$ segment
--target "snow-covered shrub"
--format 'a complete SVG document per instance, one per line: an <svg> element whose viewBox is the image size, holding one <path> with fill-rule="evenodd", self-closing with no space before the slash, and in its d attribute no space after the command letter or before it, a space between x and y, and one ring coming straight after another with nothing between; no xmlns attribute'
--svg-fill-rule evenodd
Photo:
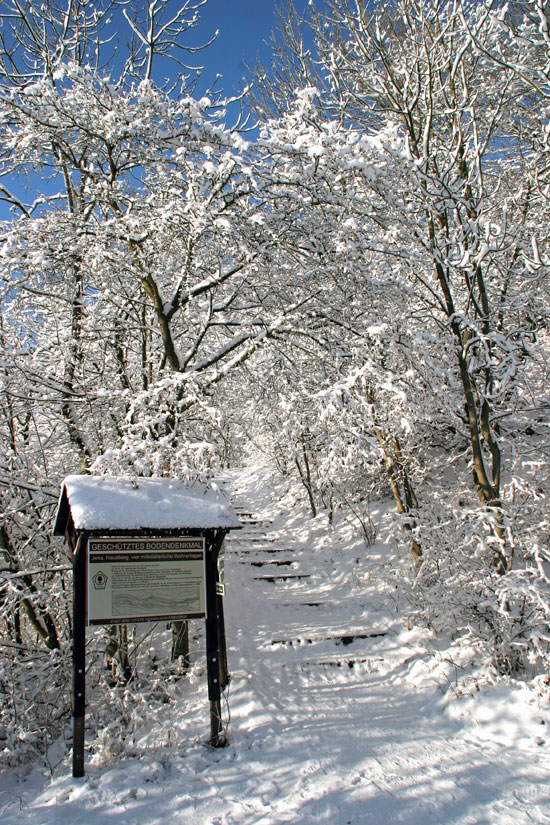
<svg viewBox="0 0 550 825"><path fill-rule="evenodd" d="M2 647L0 662L0 765L16 764L22 761L46 760L48 748L60 735L70 718L71 659L69 649L46 651L40 648L24 649L4 643Z"/></svg>
<svg viewBox="0 0 550 825"><path fill-rule="evenodd" d="M131 399L125 420L120 426L121 433L120 446L112 447L96 459L91 468L92 472L115 475L172 476L184 481L191 481L197 478L206 479L216 462L216 447L212 440L212 428L218 425L219 413L202 398L193 376L175 373L162 378Z"/></svg>
<svg viewBox="0 0 550 825"><path fill-rule="evenodd" d="M410 597L414 620L425 623L436 632L450 635L459 647L472 649L477 666L492 666L500 673L550 676L550 556L548 542L548 522L540 509L534 522L531 502L531 523L527 518L527 511L516 495L515 503L499 508L483 508L469 499L467 488L458 493L456 484L454 491L433 490L423 498L432 502L416 514L415 536L422 547L422 565L410 575Z"/></svg>

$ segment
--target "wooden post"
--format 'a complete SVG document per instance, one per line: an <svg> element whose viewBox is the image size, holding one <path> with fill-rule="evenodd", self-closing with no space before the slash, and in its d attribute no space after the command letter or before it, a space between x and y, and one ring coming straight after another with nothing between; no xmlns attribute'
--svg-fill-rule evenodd
<svg viewBox="0 0 550 825"><path fill-rule="evenodd" d="M221 714L221 692L222 688L221 679L222 674L219 626L218 597L216 592L217 574L217 558L224 536L224 531L218 531L208 537L206 552L206 644L208 687L208 696L210 703L211 736L209 741L210 745L217 748L224 747L228 744L227 738L223 730Z"/></svg>
<svg viewBox="0 0 550 825"><path fill-rule="evenodd" d="M230 679L228 669L225 627L223 595L217 592L216 600L217 604L218 642L220 657L220 683L222 692L228 686ZM217 584L219 581L219 574L217 576ZM218 570L216 569L217 574Z"/></svg>
<svg viewBox="0 0 550 825"><path fill-rule="evenodd" d="M73 778L84 777L85 712L85 659L86 625L86 558L88 539L87 534L81 533L78 538L75 553L73 572L73 695L72 699L73 731Z"/></svg>

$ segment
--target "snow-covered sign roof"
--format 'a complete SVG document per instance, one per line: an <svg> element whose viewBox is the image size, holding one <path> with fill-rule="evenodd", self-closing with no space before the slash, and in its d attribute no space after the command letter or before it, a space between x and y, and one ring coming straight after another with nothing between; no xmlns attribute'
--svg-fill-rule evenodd
<svg viewBox="0 0 550 825"><path fill-rule="evenodd" d="M69 475L63 483L53 535L63 535L70 517L76 530L101 531L156 529L161 530L186 529L239 528L240 524L234 512L216 492L198 487L190 488L178 480L169 478L136 478L78 475Z"/></svg>

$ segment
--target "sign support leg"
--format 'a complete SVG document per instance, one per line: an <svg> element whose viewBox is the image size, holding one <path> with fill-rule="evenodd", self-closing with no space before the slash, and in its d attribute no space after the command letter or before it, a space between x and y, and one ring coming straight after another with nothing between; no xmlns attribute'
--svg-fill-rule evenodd
<svg viewBox="0 0 550 825"><path fill-rule="evenodd" d="M217 558L223 539L223 533L214 536L207 549L206 556L206 604L207 608L206 627L206 643L208 686L208 695L210 703L210 712L211 734L209 743L213 748L225 747L228 743L222 724L221 711L221 689L222 664L221 660L219 619L216 589L217 575Z"/></svg>
<svg viewBox="0 0 550 825"><path fill-rule="evenodd" d="M230 678L228 673L227 652L225 629L224 609L223 602L223 596L218 594L217 598L218 641L220 656L220 682L222 692L228 686Z"/></svg>
<svg viewBox="0 0 550 825"><path fill-rule="evenodd" d="M75 554L73 574L73 695L72 699L73 711L73 778L84 777L85 712L85 652L86 630L86 560L87 538L86 534L81 534L78 539Z"/></svg>

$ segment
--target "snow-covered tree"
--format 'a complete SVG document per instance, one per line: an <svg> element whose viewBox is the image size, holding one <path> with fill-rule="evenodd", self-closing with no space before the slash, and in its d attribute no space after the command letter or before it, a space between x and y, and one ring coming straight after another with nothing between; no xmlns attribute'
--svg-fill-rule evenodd
<svg viewBox="0 0 550 825"><path fill-rule="evenodd" d="M3 221L1 262L2 328L2 445L1 466L3 567L2 619L9 638L8 662L18 650L36 649L35 633L48 649L67 649L70 627L65 578L69 560L64 550L50 541L51 520L61 479L71 471L173 474L185 479L209 469L215 449L211 436L219 417L207 397L230 371L249 358L280 320L265 312L255 291L256 259L263 253L254 218L259 208L250 171L243 159L248 144L222 123L225 111L219 96L192 97L195 72L182 63L185 31L196 24L201 3L170 4L153 0L135 5L49 2L40 5L7 1L1 42L0 115L1 193L12 209L12 219ZM168 87L154 83L166 57L176 58L179 74ZM126 54L121 54L123 38L113 39L126 20L129 36ZM20 190L25 176L28 195Z"/></svg>
<svg viewBox="0 0 550 825"><path fill-rule="evenodd" d="M424 562L418 572L418 588L436 580L441 587L432 604L454 593L456 611L447 611L449 623L490 640L501 667L515 665L508 645L529 649L530 621L542 628L547 616L538 595L520 617L505 583L523 577L542 594L548 584L539 562L530 561L524 519L514 503L514 488L529 465L525 420L540 420L547 400L539 378L546 351L547 295L546 204L541 178L543 152L534 142L539 114L532 118L533 82L527 71L529 49L541 49L541 43L517 29L516 9L501 8L494 16L482 4L398 1L372 5L359 2L325 4L325 11L313 13L308 27L315 40L311 60L296 21L272 75L286 78L284 83L271 82L256 99L256 111L276 114L264 144L272 159L278 209L287 186L286 208L304 232L302 273L309 278L314 265L323 283L319 312L339 329L327 350L345 373L318 390L338 408L342 423L351 408L357 416L354 432L366 431L377 442L399 510L408 514L405 524L413 533ZM322 78L321 88L296 89L296 104L279 92L289 82L309 84L315 75ZM356 450L359 463L368 450L366 439ZM386 283L386 305L378 299Z"/></svg>

